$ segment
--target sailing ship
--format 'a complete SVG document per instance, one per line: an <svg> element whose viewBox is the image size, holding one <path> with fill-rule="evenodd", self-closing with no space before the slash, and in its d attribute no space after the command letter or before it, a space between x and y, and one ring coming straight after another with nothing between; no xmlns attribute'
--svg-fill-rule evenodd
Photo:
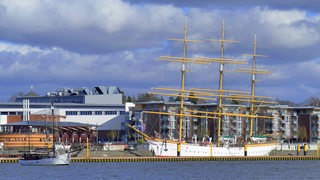
<svg viewBox="0 0 320 180"><path fill-rule="evenodd" d="M19 159L19 164L25 166L38 166L59 165L69 165L70 161L70 147L65 147L64 145L55 143L55 131L54 112L53 103L51 103L51 110L52 116L51 114L52 122L52 127L53 143L52 147L38 148L34 150L30 151L30 140L29 143L29 150L24 152L23 151L22 159ZM29 136L30 134L30 129L29 131Z"/></svg>
<svg viewBox="0 0 320 180"><path fill-rule="evenodd" d="M133 126L129 124L127 125L139 134L142 135L149 145L149 150L153 152L155 156L164 156L168 157L173 156L266 156L277 147L278 143L254 142L254 138L252 130L252 118L274 118L270 116L257 116L258 107L256 110L254 106L257 102L261 104L269 101L264 100L260 100L266 97L254 95L255 75L261 73L262 75L265 71L257 71L255 64L255 60L258 55L256 53L256 39L255 37L254 47L253 62L252 68L250 71L246 69L239 69L238 72L248 72L252 74L251 86L251 94L247 95L234 90L224 90L222 86L223 82L224 64L244 64L243 61L239 61L231 59L224 58L224 42L237 42L224 39L224 21L222 25L222 40L209 40L221 43L220 54L220 58L192 58L186 57L186 46L187 42L199 42L201 41L187 39L187 21L186 19L184 30L184 39L169 39L172 40L183 42L183 52L182 57L162 56L157 59L173 62L181 63L181 89L165 88L154 88L154 90L169 91L173 91L177 93L176 97L180 99L179 113L159 112L148 111L143 113L156 114L170 116L174 116L178 118L179 134L179 139L174 140L155 138L150 137ZM186 90L185 85L186 63L203 64L220 63L219 72L220 77L219 90L195 89ZM217 139L214 145L211 137L208 144L200 143L189 143L184 141L182 134L183 121L184 117L191 117L212 119L217 120ZM221 142L221 123L223 116L229 116L249 118L250 120L250 141L240 146L233 145ZM218 97L218 108L217 112L187 110L184 98L213 99L213 97ZM247 101L251 104L250 113L248 114L230 113L223 112L222 98L228 98L239 101ZM168 96L172 96L172 94L160 92L150 92L151 94ZM236 94L226 95L226 93L238 93ZM202 115L196 115L200 113Z"/></svg>

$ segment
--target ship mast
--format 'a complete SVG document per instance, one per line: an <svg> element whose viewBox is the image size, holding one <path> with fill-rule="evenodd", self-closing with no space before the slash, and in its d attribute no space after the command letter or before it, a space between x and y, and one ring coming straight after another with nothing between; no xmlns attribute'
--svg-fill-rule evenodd
<svg viewBox="0 0 320 180"><path fill-rule="evenodd" d="M220 146L221 132L221 124L222 114L221 116L222 110L222 99L223 91L222 93L223 87L223 79L224 63L221 62L220 64L219 75L219 96L218 111L219 115L218 116L218 135L217 144L218 148ZM220 42L221 42L220 53L220 59L222 60L224 57L224 40L225 42L224 35L224 21L223 19L222 26L222 38Z"/></svg>
<svg viewBox="0 0 320 180"><path fill-rule="evenodd" d="M250 111L250 115L253 115L254 111L254 104L255 88L255 73L252 73L251 84L251 96ZM254 49L252 59L252 70L253 72L256 68L256 56L257 58L256 49L256 33L254 36ZM253 123L253 117L251 116L249 117L250 125L249 132L250 140L252 143L252 139Z"/></svg>
<svg viewBox="0 0 320 180"><path fill-rule="evenodd" d="M252 58L252 65L251 69L247 69L243 68L237 69L237 72L243 72L251 74L251 94L249 102L250 102L250 106L249 125L249 136L251 143L253 140L252 141L253 131L253 120L255 117L258 110L259 109L255 110L255 103L259 101L261 106L264 103L273 103L273 102L262 100L256 100L256 98L271 98L269 97L264 97L260 96L260 97L255 95L255 88L256 78L256 74L271 74L271 72L270 71L262 70L258 70L256 66L256 63L257 57L268 57L264 55L260 55L256 54L257 43L256 42L256 34L254 34L254 41L253 54L243 54L246 56L251 56ZM273 118L271 117L266 117L269 118Z"/></svg>
<svg viewBox="0 0 320 180"><path fill-rule="evenodd" d="M206 63L207 64L209 62L196 62L196 60L192 58L188 58L186 57L187 47L187 42L200 42L202 41L192 40L188 40L187 37L187 18L185 19L184 30L184 34L183 39L168 38L170 39L168 40L178 41L182 41L183 43L183 49L182 56L180 57L165 56L161 56L158 60L164 60L172 62L177 62L181 63L181 85L179 90L173 90L179 92L179 96L175 95L174 96L180 97L180 108L178 116L180 121L179 122L179 137L177 145L177 156L180 156L181 154L182 131L183 123L183 119L185 116L184 109L185 111L184 104L184 99L189 96L186 95L185 84L186 67L186 63L188 62L200 64ZM172 90L167 88L162 88L162 90ZM173 94L162 94L162 95L166 95L168 96ZM159 112L156 114L166 114L164 113L159 113ZM162 93L152 93L155 94L160 94Z"/></svg>
<svg viewBox="0 0 320 180"><path fill-rule="evenodd" d="M219 75L219 85L218 104L218 116L217 139L217 144L218 148L220 146L221 138L221 123L223 114L222 107L222 101L224 96L223 93L227 91L224 91L223 88L223 82L224 68L224 64L244 64L244 62L242 61L229 59L225 59L224 56L224 43L228 42L231 43L238 43L239 41L230 40L226 40L225 37L225 33L224 20L223 18L222 25L222 29L221 34L222 38L219 40L217 40L213 39L209 41L216 42L220 42L220 57L219 64L220 62Z"/></svg>
<svg viewBox="0 0 320 180"><path fill-rule="evenodd" d="M179 124L179 140L177 146L177 156L180 156L181 152L181 148L182 132L183 121L184 107L185 86L185 79L186 65L185 61L186 55L186 46L187 38L186 40L187 30L187 17L185 21L184 31L183 48L182 60L181 65L181 94L180 103Z"/></svg>
<svg viewBox="0 0 320 180"><path fill-rule="evenodd" d="M190 42L202 42L198 40L191 40L187 39L187 18L185 19L184 30L184 35L183 39L169 38L169 40L183 42L183 50L182 55L181 57L167 56L161 56L156 60L165 60L165 61L181 63L181 84L180 89L166 88L153 88L154 90L169 91L173 91L180 94L175 94L156 92L147 92L151 94L152 94L168 96L175 96L180 98L179 113L175 114L176 113L156 112L148 111L144 113L157 114L175 116L179 118L179 135L177 145L177 156L181 156L181 148L183 129L183 119L186 117L200 117L213 118L215 117L201 116L193 115L189 114L185 114L186 109L185 109L184 105L185 101L185 98L195 98L194 96L190 96L190 93L195 93L195 91L190 90L186 90L185 87L186 72L189 71L185 68L187 63L200 64L209 64L211 63L209 59L203 58L188 58L187 55L187 43ZM207 97L198 97L196 98L205 99L211 99L213 98Z"/></svg>
<svg viewBox="0 0 320 180"><path fill-rule="evenodd" d="M54 123L55 125L54 114L53 99L52 97L51 100L51 116L52 120L51 118L52 122L52 126L53 140L53 147L52 145L53 149L54 157L56 155L55 152L56 154L55 149L55 127Z"/></svg>

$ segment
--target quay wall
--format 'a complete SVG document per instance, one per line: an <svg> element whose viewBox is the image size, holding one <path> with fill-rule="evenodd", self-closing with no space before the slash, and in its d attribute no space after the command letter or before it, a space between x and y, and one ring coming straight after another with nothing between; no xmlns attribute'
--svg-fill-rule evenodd
<svg viewBox="0 0 320 180"><path fill-rule="evenodd" d="M320 156L262 156L264 157L258 156L260 157L160 157L120 157L98 158L73 158L71 159L71 163L87 163L120 162L174 162L197 161L295 161L300 160L298 161L305 160L320 160ZM18 159L16 158L8 158L4 159L0 159L0 163L18 163Z"/></svg>

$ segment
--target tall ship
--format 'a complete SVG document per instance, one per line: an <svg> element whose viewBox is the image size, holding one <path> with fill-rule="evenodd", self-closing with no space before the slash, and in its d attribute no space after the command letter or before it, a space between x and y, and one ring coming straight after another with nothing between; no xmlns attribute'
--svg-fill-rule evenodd
<svg viewBox="0 0 320 180"><path fill-rule="evenodd" d="M254 53L245 55L252 57L252 68L248 69L244 68L240 68L235 71L251 74L251 92L245 92L234 90L225 90L223 87L224 65L229 64L246 64L246 61L224 58L224 47L225 43L233 43L239 41L227 40L224 37L224 20L222 24L222 38L218 40L210 39L207 41L220 43L220 58L196 57L187 57L187 43L196 43L202 41L187 39L187 18L184 27L184 34L183 39L179 39L171 38L170 40L178 41L183 43L183 51L181 57L171 56L161 56L157 59L181 64L181 83L179 89L171 88L152 88L157 92L149 92L152 94L164 96L174 96L179 99L179 103L178 112L162 112L148 111L143 113L157 114L163 116L173 116L177 118L178 138L168 137L162 137L153 138L140 131L135 127L129 124L128 125L145 139L149 145L149 150L153 152L155 156L163 156L167 157L178 156L266 156L277 147L278 143L274 142L267 142L264 137L257 137L253 136L253 119L258 118L272 119L272 116L265 116L257 115L259 108L255 106L273 102L267 96L255 96L255 83L257 74L268 74L270 71L260 70L256 69L256 58L263 55L256 55L256 34L254 40ZM219 90L196 88L187 89L185 85L186 83L186 64L189 63L203 65L218 63L219 67ZM209 137L207 143L199 142L195 141L191 142L186 141L183 135L183 120L188 117L195 118L205 118L215 122L217 126L216 131L217 131L215 139ZM221 131L221 126L224 116L249 118L249 138L241 144L236 144L236 142L226 141ZM217 111L197 111L188 109L185 100L194 98L206 100L217 100ZM233 101L250 103L250 108L249 113L231 113L223 110L223 99L229 99Z"/></svg>

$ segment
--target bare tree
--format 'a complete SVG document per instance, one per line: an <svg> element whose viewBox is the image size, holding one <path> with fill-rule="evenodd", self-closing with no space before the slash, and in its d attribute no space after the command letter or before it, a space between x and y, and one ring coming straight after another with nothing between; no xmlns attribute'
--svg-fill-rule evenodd
<svg viewBox="0 0 320 180"><path fill-rule="evenodd" d="M316 107L319 107L320 105L320 98L314 96L312 97L311 97L307 100L308 104L308 105Z"/></svg>
<svg viewBox="0 0 320 180"><path fill-rule="evenodd" d="M307 132L306 127L299 127L298 130L298 139L302 142L303 141L307 141L308 136Z"/></svg>
<svg viewBox="0 0 320 180"><path fill-rule="evenodd" d="M14 94L8 99L8 102L15 102L17 97L20 96L24 96L24 93L23 92L19 92Z"/></svg>
<svg viewBox="0 0 320 180"><path fill-rule="evenodd" d="M153 94L147 93L139 93L136 98L133 99L137 102L141 102L156 101L162 101L163 99L163 98Z"/></svg>
<svg viewBox="0 0 320 180"><path fill-rule="evenodd" d="M295 106L297 105L297 104L289 100L284 100L276 99L276 103L277 102L281 105Z"/></svg>

